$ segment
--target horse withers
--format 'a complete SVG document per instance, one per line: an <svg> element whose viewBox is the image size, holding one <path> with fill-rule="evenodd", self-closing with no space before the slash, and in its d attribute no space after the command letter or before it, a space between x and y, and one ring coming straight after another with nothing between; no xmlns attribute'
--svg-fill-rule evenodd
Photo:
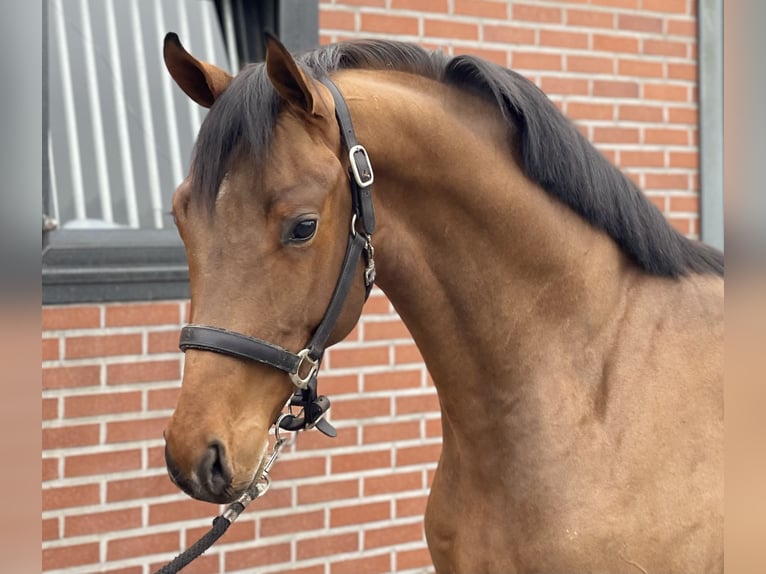
<svg viewBox="0 0 766 574"><path fill-rule="evenodd" d="M723 571L723 255L676 232L630 180L608 162L534 85L516 73L471 56L448 57L408 44L376 40L329 45L296 59L271 37L265 63L247 66L235 77L186 53L175 35L166 37L164 59L174 80L194 101L210 109L200 131L189 176L173 195L173 211L190 263L191 323L257 338L289 359L322 329L328 345L343 339L358 321L365 296L368 257L348 265L349 223L359 206L349 192L349 146L335 116L339 103L333 85L348 105L356 135L374 166L375 253L376 279L411 332L436 386L442 411L443 447L424 518L428 544L437 572L633 572L682 573ZM168 473L192 497L218 503L232 501L257 478L266 456L268 430L295 389L291 376L273 364L191 346L187 349L181 394L166 433ZM342 267L354 274L341 306L334 295ZM322 321L331 306L337 307L331 330Z"/></svg>

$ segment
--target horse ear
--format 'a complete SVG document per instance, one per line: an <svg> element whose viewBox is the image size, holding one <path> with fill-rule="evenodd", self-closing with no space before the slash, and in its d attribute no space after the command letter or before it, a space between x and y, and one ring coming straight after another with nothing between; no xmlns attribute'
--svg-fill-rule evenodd
<svg viewBox="0 0 766 574"><path fill-rule="evenodd" d="M266 53L265 61L267 74L270 81L282 98L290 104L315 116L325 116L327 112L326 104L323 100L319 83L305 73L295 61L290 53L275 36L267 32Z"/></svg>
<svg viewBox="0 0 766 574"><path fill-rule="evenodd" d="M163 55L166 66L170 74L181 89L194 101L204 107L209 108L224 91L232 81L232 76L222 69L208 63L199 61L186 51L175 33L168 33L164 38Z"/></svg>

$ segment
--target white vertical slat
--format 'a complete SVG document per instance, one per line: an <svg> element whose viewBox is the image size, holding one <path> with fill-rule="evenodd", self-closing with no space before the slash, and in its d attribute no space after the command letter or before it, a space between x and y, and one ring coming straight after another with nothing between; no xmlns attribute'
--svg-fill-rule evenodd
<svg viewBox="0 0 766 574"><path fill-rule="evenodd" d="M62 223L60 217L58 195L58 190L55 167L54 155L54 151L52 143L52 138L50 130L48 130L47 138L49 179L49 193L50 203L48 207L51 209L51 213L48 214L60 224Z"/></svg>
<svg viewBox="0 0 766 574"><path fill-rule="evenodd" d="M190 49L193 40L191 36L187 10L185 0L179 3L179 16L181 31L182 42ZM191 123L192 134L196 135L199 131L201 124L200 106L189 98L184 98L187 103L189 116ZM202 12L205 14L207 13L208 2L201 5ZM206 26L204 26L206 34L207 33Z"/></svg>
<svg viewBox="0 0 766 574"><path fill-rule="evenodd" d="M233 12L231 0L223 0L223 8L224 30L226 38L227 48L232 73L236 75L239 71L240 66L237 53L236 40L236 34L234 25Z"/></svg>
<svg viewBox="0 0 766 574"><path fill-rule="evenodd" d="M137 70L137 84L140 103L142 128L144 137L143 141L146 155L151 211L154 227L159 229L163 227L162 204L155 136L153 125L151 103L146 71L139 66ZM145 62L144 42L138 4L138 0L130 0L131 17L134 37L134 46L137 63Z"/></svg>
<svg viewBox="0 0 766 574"><path fill-rule="evenodd" d="M61 0L51 0L51 6L53 14L58 42L55 50L58 54L62 80L62 96L65 113L65 126L70 159L70 169L75 218L80 219L86 219L86 214L80 150L77 129L77 123L71 76L70 59L67 40L66 25Z"/></svg>
<svg viewBox="0 0 766 574"><path fill-rule="evenodd" d="M98 190L102 212L102 219L110 223L114 221L112 209L112 201L111 197L103 127L101 106L99 94L98 78L94 54L95 49L93 41L90 13L87 0L80 0L81 23L85 57L86 82L89 98L93 143L94 147Z"/></svg>
<svg viewBox="0 0 766 574"><path fill-rule="evenodd" d="M117 134L119 145L120 157L128 224L131 228L138 228L140 224L138 207L133 169L133 163L127 116L127 108L118 40L113 0L105 0L107 32L109 49L109 60L113 72L115 108L117 124Z"/></svg>
<svg viewBox="0 0 766 574"><path fill-rule="evenodd" d="M178 125L172 91L172 81L168 73L161 73L161 77L160 81L162 89L166 124L169 147L171 168L174 185L180 184L183 179L183 172L179 140ZM154 2L155 25L156 35L159 41L164 36L166 29L164 15L162 9L162 2Z"/></svg>

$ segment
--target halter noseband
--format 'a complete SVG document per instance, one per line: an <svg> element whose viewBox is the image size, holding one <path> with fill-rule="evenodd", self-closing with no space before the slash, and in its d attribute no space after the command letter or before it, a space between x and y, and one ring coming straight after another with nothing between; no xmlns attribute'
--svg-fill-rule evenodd
<svg viewBox="0 0 766 574"><path fill-rule="evenodd" d="M288 430L316 427L329 436L335 436L336 430L322 417L330 407L329 398L317 395L317 376L328 339L335 326L348 294L361 256L365 255L365 301L369 295L375 279L374 253L371 238L375 228L375 219L372 197L373 170L366 149L357 142L347 104L338 88L325 76L320 80L330 91L335 102L336 118L340 129L341 141L348 151L350 188L352 197L352 211L349 240L340 274L327 310L307 346L296 354L274 344L243 334L216 327L190 324L181 329L179 346L182 351L193 349L215 352L236 358L258 362L286 372L297 389L289 404L303 408L303 417L290 414L280 418L280 426Z"/></svg>

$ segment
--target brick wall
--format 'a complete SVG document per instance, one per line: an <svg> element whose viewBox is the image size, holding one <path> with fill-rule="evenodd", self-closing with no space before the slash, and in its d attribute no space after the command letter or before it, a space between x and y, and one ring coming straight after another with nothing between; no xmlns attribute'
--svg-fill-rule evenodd
<svg viewBox="0 0 766 574"><path fill-rule="evenodd" d="M631 176L679 229L693 237L698 233L698 210L695 3L691 0L584 0L525 2L450 0L352 0L320 3L321 42L364 36L397 37L455 53L474 53L519 70L541 86L599 148ZM162 432L177 397L183 357L176 350L178 329L186 320L187 302L47 307L43 309L43 445L43 570L47 572L111 572L149 574L202 534L222 507L190 500L171 485L164 469ZM340 434L334 441L314 432L299 437L298 445L283 456L274 471L272 490L245 512L218 545L185 572L210 573L244 571L330 574L372 572L421 572L430 568L422 530L422 512L440 446L438 403L419 354L382 293L374 291L359 325L345 342L328 352L320 389L333 399L332 419Z"/></svg>

